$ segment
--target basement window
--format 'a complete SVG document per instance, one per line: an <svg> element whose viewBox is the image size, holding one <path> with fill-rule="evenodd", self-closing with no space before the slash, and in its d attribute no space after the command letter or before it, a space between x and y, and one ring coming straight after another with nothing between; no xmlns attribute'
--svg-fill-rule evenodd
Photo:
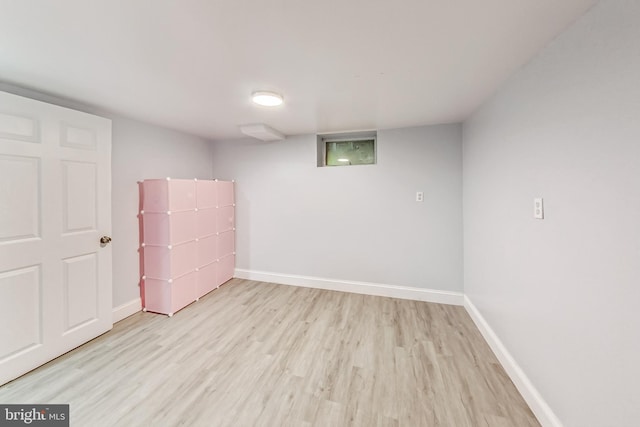
<svg viewBox="0 0 640 427"><path fill-rule="evenodd" d="M322 135L318 135L318 166L339 166L368 165L376 163L376 132L366 132L368 133Z"/></svg>

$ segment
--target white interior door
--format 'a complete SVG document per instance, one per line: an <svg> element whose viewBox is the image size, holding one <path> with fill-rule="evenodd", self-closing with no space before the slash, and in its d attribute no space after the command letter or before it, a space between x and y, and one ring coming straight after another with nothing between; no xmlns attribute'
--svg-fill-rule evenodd
<svg viewBox="0 0 640 427"><path fill-rule="evenodd" d="M0 385L7 382L109 330L112 326L111 245L100 245L100 237L111 233L110 179L111 157L111 120L6 93L0 93Z"/></svg>

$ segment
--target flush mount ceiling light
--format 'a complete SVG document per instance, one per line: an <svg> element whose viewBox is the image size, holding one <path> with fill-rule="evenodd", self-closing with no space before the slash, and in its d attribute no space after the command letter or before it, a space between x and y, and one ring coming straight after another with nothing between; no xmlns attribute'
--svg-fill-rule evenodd
<svg viewBox="0 0 640 427"><path fill-rule="evenodd" d="M257 91L252 94L252 98L253 102L259 105L264 106L280 106L283 102L283 97L277 93L265 91Z"/></svg>

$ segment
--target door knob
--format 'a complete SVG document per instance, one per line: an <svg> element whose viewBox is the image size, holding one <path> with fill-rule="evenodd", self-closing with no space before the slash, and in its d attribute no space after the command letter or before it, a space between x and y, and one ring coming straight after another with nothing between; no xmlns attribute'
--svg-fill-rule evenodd
<svg viewBox="0 0 640 427"><path fill-rule="evenodd" d="M100 239L100 243L103 244L107 244L111 242L112 240L112 238L108 236L102 236Z"/></svg>

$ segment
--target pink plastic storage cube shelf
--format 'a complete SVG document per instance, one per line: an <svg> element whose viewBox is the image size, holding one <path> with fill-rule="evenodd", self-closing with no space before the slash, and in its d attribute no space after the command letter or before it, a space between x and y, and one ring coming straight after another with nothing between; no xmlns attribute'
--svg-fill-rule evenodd
<svg viewBox="0 0 640 427"><path fill-rule="evenodd" d="M143 225L144 243L148 245L173 245L190 241L196 239L196 213L194 209L193 211L172 212L172 214L160 213L144 212Z"/></svg>
<svg viewBox="0 0 640 427"><path fill-rule="evenodd" d="M157 179L155 180L145 180L143 184L143 210L150 212L158 212L177 211L192 210L196 208L196 180L183 180Z"/></svg>
<svg viewBox="0 0 640 427"><path fill-rule="evenodd" d="M144 181L142 185L142 208L141 217L142 237L144 310L171 315L185 306L205 295L233 277L235 265L234 183L230 182L206 180L157 179Z"/></svg>

